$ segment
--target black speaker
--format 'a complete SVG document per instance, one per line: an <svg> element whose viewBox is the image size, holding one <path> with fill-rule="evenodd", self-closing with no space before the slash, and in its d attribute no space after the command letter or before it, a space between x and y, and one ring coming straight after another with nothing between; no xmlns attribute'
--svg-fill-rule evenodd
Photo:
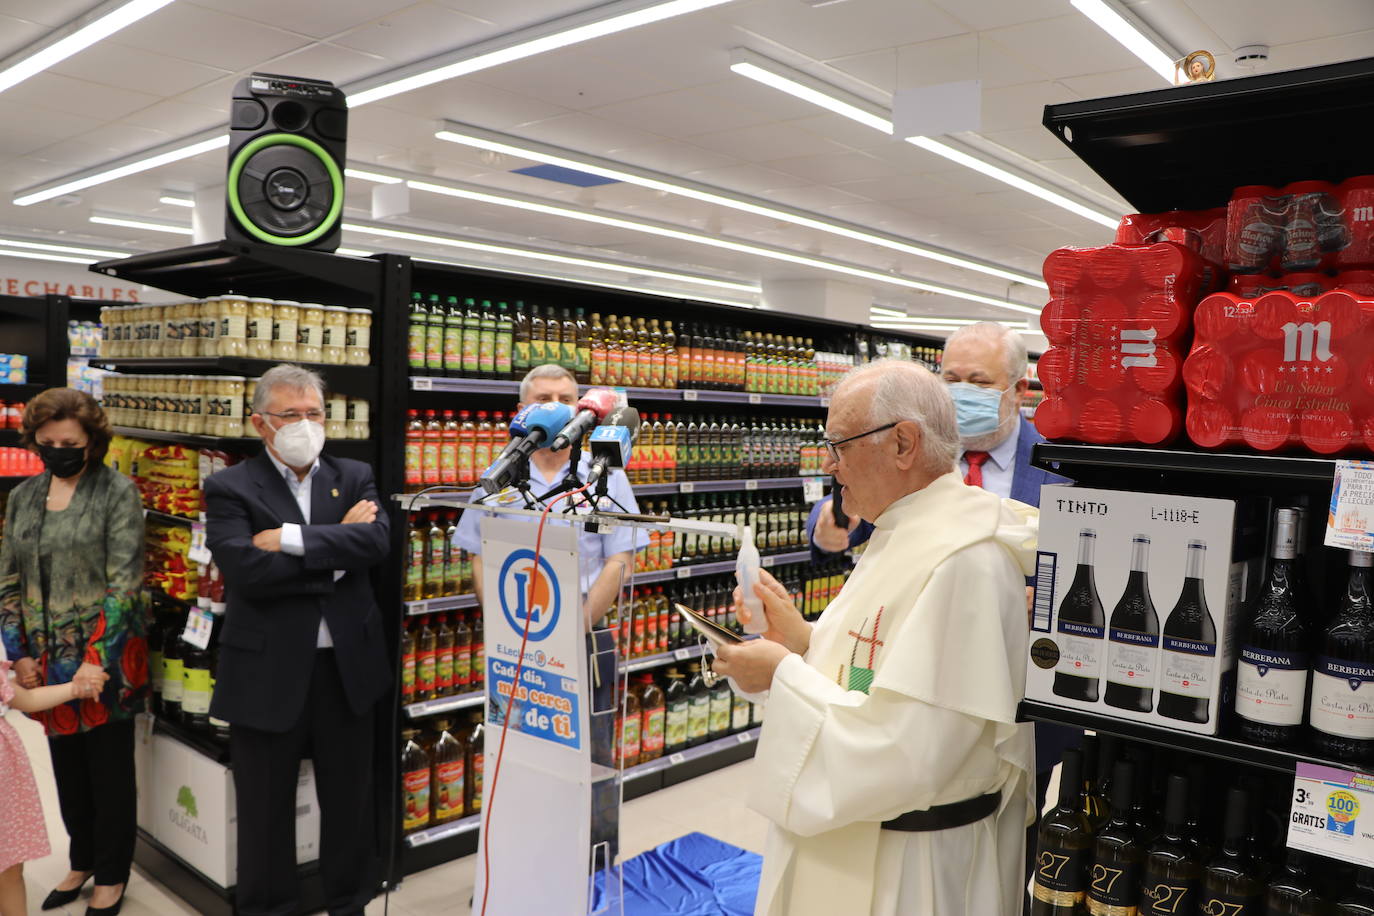
<svg viewBox="0 0 1374 916"><path fill-rule="evenodd" d="M254 72L236 85L232 100L226 195L226 239L236 241L252 241L332 252L339 245L344 196L344 174L348 110L343 92L330 82Z"/></svg>

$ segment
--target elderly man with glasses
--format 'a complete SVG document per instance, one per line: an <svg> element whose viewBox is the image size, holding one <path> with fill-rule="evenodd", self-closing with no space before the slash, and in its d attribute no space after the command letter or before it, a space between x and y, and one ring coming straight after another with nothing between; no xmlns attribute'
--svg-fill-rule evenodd
<svg viewBox="0 0 1374 916"><path fill-rule="evenodd" d="M772 821L756 908L762 916L852 915L1009 916L1019 911L1024 890L1023 853L1034 775L1031 726L1015 724L1016 709L1023 692L1027 645L1024 578L1033 569L1037 512L965 482L956 469L959 435L949 391L934 374L908 361L880 360L848 373L833 396L827 423L827 472L835 475L846 510L876 526L870 544L840 594L814 625L804 620L777 581L763 572L758 590L769 625L763 639L720 647L712 668L748 696L767 693L767 713L754 764L749 804Z"/></svg>
<svg viewBox="0 0 1374 916"><path fill-rule="evenodd" d="M285 914L298 911L295 826L297 780L302 758L313 759L321 818L320 870L329 914L361 914L380 877L375 867L373 762L375 708L393 679L382 622L369 572L389 551L387 514L380 511L372 470L366 464L320 454L325 441L322 378L300 366L278 365L263 375L256 390L251 420L266 444L262 454L211 476L205 483L208 546L226 581L227 609L220 640L218 679L209 714L229 722L238 819L236 913Z"/></svg>

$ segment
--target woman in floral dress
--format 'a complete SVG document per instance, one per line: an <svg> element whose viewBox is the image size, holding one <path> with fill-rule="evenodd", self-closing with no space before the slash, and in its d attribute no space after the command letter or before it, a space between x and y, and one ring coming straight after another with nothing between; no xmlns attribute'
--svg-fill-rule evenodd
<svg viewBox="0 0 1374 916"><path fill-rule="evenodd" d="M110 425L96 401L84 392L63 388L45 391L28 402L22 421L21 442L42 457L46 470L16 487L9 499L0 551L0 635L21 687L57 684L104 671L110 677L98 696L67 703L36 715L48 735L63 820L70 838L70 873L42 904L45 910L73 902L92 874L95 879L89 914L118 913L131 866L136 830L133 716L144 709L148 686L145 607L142 597L144 529L141 501L133 482L101 463L111 439Z"/></svg>

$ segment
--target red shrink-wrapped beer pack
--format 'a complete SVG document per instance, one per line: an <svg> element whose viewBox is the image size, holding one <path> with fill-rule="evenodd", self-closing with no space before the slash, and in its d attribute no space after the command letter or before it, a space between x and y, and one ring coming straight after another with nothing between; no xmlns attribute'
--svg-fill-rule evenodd
<svg viewBox="0 0 1374 916"><path fill-rule="evenodd" d="M1193 442L1202 447L1247 447L1266 452L1301 449L1324 455L1374 449L1374 299L1339 289L1306 297L1278 290L1247 300L1229 292L1210 295L1200 303L1194 316L1195 339L1183 372L1188 395L1187 431Z"/></svg>
<svg viewBox="0 0 1374 916"><path fill-rule="evenodd" d="M1033 418L1038 430L1048 438L1103 444L1137 443L1157 446L1172 441L1182 431L1184 417L1182 365L1191 328L1191 312L1214 274L1202 258L1190 248L1172 241L1147 245L1110 245L1097 248L1056 250L1045 260L1044 275L1052 297L1042 313L1041 326L1051 346L1038 361L1038 373L1046 393Z"/></svg>
<svg viewBox="0 0 1374 916"><path fill-rule="evenodd" d="M1195 251L1208 263L1219 267L1226 262L1227 207L1220 208L1198 211L1173 211L1157 214L1129 214L1123 217L1118 227L1115 239L1116 244L1135 245L1146 245L1164 241L1176 242Z"/></svg>
<svg viewBox="0 0 1374 916"><path fill-rule="evenodd" d="M1374 176L1357 176L1338 185L1316 180L1294 182L1281 189L1255 185L1236 187L1227 209L1224 264L1232 273L1292 274L1296 273L1356 270L1374 267Z"/></svg>

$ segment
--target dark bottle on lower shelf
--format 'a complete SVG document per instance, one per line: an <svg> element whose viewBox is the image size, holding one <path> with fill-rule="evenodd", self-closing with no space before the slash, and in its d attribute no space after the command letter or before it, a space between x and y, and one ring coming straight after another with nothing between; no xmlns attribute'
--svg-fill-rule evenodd
<svg viewBox="0 0 1374 916"><path fill-rule="evenodd" d="M1232 788L1228 793L1222 851L1209 863L1204 874L1201 913L1219 913L1228 916L1259 916L1263 912L1265 893L1264 866L1250 854L1248 847L1249 837L1249 796L1243 789Z"/></svg>
<svg viewBox="0 0 1374 916"><path fill-rule="evenodd" d="M1140 912L1149 916L1176 916L1195 913L1197 907L1202 870L1194 855L1194 849L1186 834L1188 780L1180 775L1174 774L1169 776L1163 832L1148 848L1142 870Z"/></svg>
<svg viewBox="0 0 1374 916"><path fill-rule="evenodd" d="M1056 807L1042 818L1037 835L1037 845L1031 896L1031 916L1081 916L1084 912L1089 858L1092 847L1092 832L1081 806L1082 754L1077 748L1065 751L1061 768L1059 798Z"/></svg>
<svg viewBox="0 0 1374 916"><path fill-rule="evenodd" d="M1140 872L1145 852L1138 830L1132 821L1130 810L1133 796L1135 769L1131 762L1122 760L1115 763L1111 780L1111 817L1095 837L1086 904L1090 916L1133 916L1137 911L1140 889Z"/></svg>
<svg viewBox="0 0 1374 916"><path fill-rule="evenodd" d="M1355 889L1339 899L1334 908L1335 916L1374 916L1374 869L1360 866L1357 870Z"/></svg>
<svg viewBox="0 0 1374 916"><path fill-rule="evenodd" d="M1324 916L1327 912L1327 904L1308 874L1307 863L1307 854L1297 850L1289 850L1284 866L1270 878L1265 895L1265 916Z"/></svg>
<svg viewBox="0 0 1374 916"><path fill-rule="evenodd" d="M1310 605L1301 587L1297 564L1298 518L1294 509L1284 508L1276 510L1268 576L1241 626L1235 708L1239 736L1248 742L1269 747L1292 748L1300 742L1307 706L1311 640Z"/></svg>
<svg viewBox="0 0 1374 916"><path fill-rule="evenodd" d="M1103 699L1110 706L1141 712L1150 712L1154 707L1154 689L1158 670L1159 622L1148 588L1149 537L1137 534L1132 540L1132 565L1125 590L1114 608L1109 621L1108 635L1106 683Z"/></svg>
<svg viewBox="0 0 1374 916"><path fill-rule="evenodd" d="M1342 761L1359 763L1374 759L1374 660L1374 599L1371 595L1370 577L1374 554L1352 549L1349 553L1349 580L1335 617L1319 638L1309 709L1314 748L1319 756Z"/></svg>
<svg viewBox="0 0 1374 916"><path fill-rule="evenodd" d="M1160 660L1160 691L1157 709L1160 715L1186 722L1205 723L1210 720L1211 693L1217 678L1217 633L1206 602L1203 577L1205 572L1206 542L1195 539L1187 543L1186 572L1182 590L1163 627Z"/></svg>

